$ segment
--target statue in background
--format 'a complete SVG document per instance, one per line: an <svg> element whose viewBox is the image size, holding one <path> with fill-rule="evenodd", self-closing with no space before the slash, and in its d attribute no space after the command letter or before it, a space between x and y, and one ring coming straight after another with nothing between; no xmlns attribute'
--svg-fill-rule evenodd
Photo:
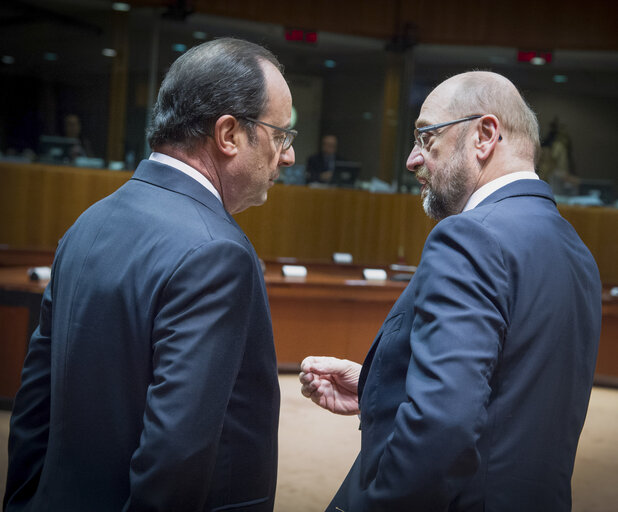
<svg viewBox="0 0 618 512"><path fill-rule="evenodd" d="M541 144L541 152L538 164L538 173L541 178L550 184L555 195L576 195L579 187L579 179L575 173L572 156L572 146L571 139L567 131L565 124L556 117L551 123L549 132Z"/></svg>

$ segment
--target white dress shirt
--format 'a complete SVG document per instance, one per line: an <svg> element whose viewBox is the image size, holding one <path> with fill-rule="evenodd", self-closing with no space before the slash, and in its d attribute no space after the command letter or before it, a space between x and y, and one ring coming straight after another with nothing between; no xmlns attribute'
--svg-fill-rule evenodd
<svg viewBox="0 0 618 512"><path fill-rule="evenodd" d="M489 182L481 187L472 194L468 200L463 210L463 212L473 209L486 198L494 192L508 184L518 180L529 179L539 179L539 176L535 173L531 171L521 171L504 175Z"/></svg>
<svg viewBox="0 0 618 512"><path fill-rule="evenodd" d="M194 168L179 160L168 155L156 152L152 152L148 160L153 160L166 165L173 167L194 179L204 186L207 189L221 202L222 202L221 196L210 180L209 180L202 174Z"/></svg>

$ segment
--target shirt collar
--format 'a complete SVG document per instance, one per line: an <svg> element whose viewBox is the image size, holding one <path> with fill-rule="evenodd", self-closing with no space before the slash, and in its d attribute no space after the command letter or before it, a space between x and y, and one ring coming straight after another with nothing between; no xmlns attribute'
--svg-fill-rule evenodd
<svg viewBox="0 0 618 512"><path fill-rule="evenodd" d="M222 203L221 196L210 180L194 168L179 160L168 155L156 152L152 152L148 160L153 160L166 165L173 167L187 175L200 183L208 190Z"/></svg>
<svg viewBox="0 0 618 512"><path fill-rule="evenodd" d="M486 198L493 193L504 186L515 181L526 179L534 179L538 180L539 176L535 173L531 171L521 171L519 172L510 173L497 178L484 185L474 192L468 200L463 210L463 212L473 209Z"/></svg>

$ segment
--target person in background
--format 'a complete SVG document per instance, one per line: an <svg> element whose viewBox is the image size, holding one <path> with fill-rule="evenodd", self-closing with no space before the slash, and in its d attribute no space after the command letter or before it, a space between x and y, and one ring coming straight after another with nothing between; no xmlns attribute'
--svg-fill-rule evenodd
<svg viewBox="0 0 618 512"><path fill-rule="evenodd" d="M321 148L319 152L309 157L307 161L306 170L306 183L330 183L336 165L336 161L341 159L337 154L338 138L334 135L327 134L322 137L321 142Z"/></svg>
<svg viewBox="0 0 618 512"><path fill-rule="evenodd" d="M173 63L161 85L148 136L153 152L148 160L142 161L127 184L87 210L65 234L55 254L51 279L43 295L40 323L31 340L11 420L5 510L104 511L172 511L231 510L272 511L276 486L278 425L280 396L270 314L262 270L254 249L231 215L264 202L281 166L294 164L293 131L289 129L292 99L277 59L262 47L242 40L223 38L194 47Z"/></svg>
<svg viewBox="0 0 618 512"><path fill-rule="evenodd" d="M64 136L68 138L75 139L75 145L71 146L66 157L71 163L78 157L92 157L93 154L89 140L85 139L82 134L82 126L80 117L75 114L67 114L64 118Z"/></svg>
<svg viewBox="0 0 618 512"><path fill-rule="evenodd" d="M302 393L320 406L339 414L360 414L362 437L360 454L327 510L352 512L379 511L555 512L571 510L571 478L577 445L586 414L594 374L601 324L601 282L593 257L573 229L559 213L548 185L533 172L539 146L539 131L536 117L510 81L497 73L471 72L454 76L436 87L425 100L416 123L415 144L406 164L422 185L423 207L429 216L440 221L428 236L417 271L387 317L362 366L348 360L310 356L301 363Z"/></svg>

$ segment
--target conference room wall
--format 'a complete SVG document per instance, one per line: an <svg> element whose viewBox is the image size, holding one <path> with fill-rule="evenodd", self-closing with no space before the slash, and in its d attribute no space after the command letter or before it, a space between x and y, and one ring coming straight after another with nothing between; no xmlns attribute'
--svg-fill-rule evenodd
<svg viewBox="0 0 618 512"><path fill-rule="evenodd" d="M389 264L399 261L414 265L418 263L424 242L434 223L423 212L419 196L408 194L376 194L364 191L337 189L317 189L299 186L276 185L269 191L269 200L262 206L249 209L235 216L262 258L293 257L300 259L329 260L333 252L342 251L351 253L356 262ZM2 162L0 166L0 243L15 247L54 249L63 233L90 204L114 191L131 177L131 172L114 172L35 164L28 165ZM607 284L618 284L618 208L561 206L560 211L572 224L597 260L603 282Z"/></svg>

